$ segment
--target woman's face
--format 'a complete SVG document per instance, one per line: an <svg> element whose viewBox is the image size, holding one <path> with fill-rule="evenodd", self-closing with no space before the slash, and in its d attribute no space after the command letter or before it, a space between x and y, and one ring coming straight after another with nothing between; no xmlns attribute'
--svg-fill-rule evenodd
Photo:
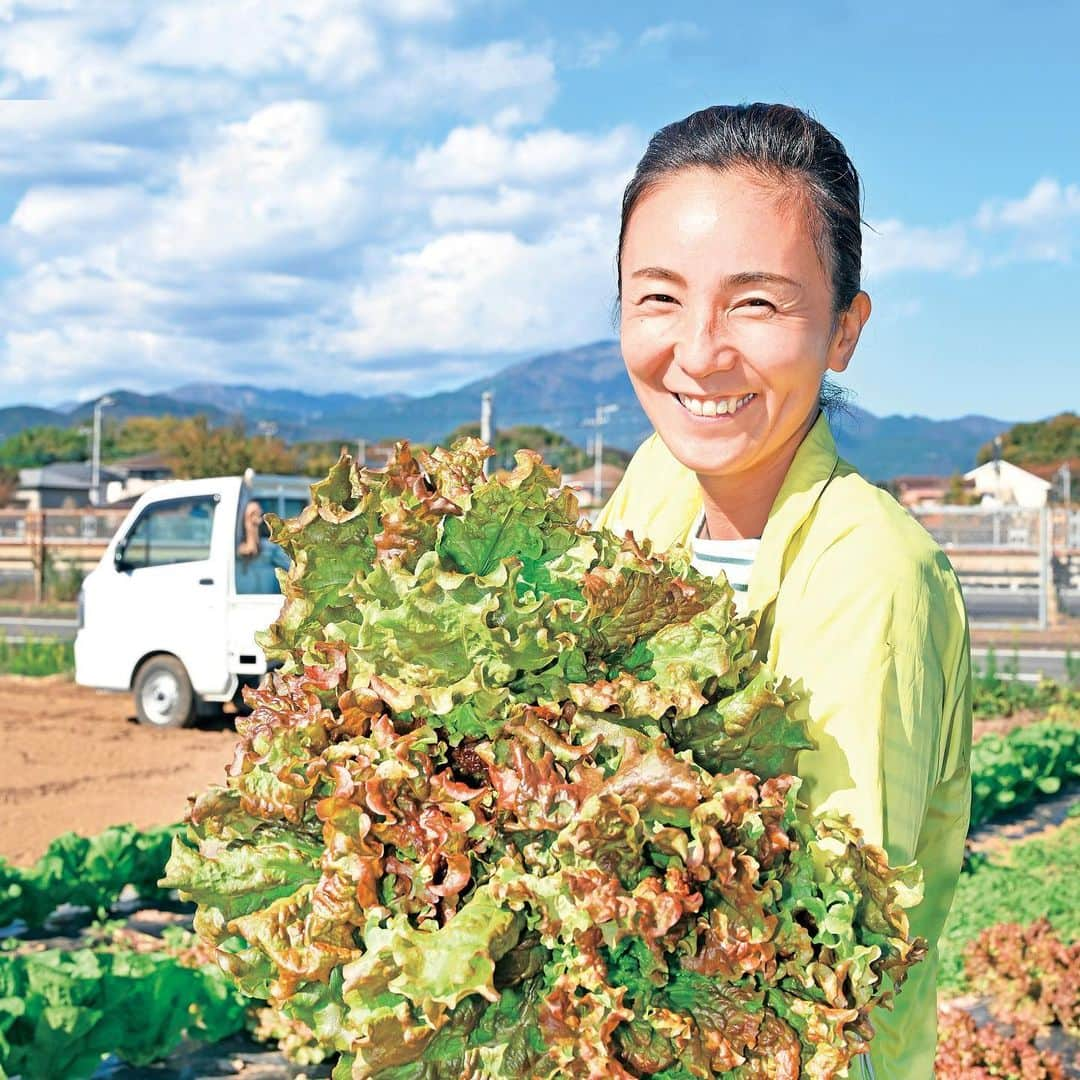
<svg viewBox="0 0 1080 1080"><path fill-rule="evenodd" d="M747 475L793 453L816 415L821 380L827 370L844 371L869 311L869 300L862 292L834 331L830 282L819 259L800 198L789 197L767 181L740 170L691 169L674 174L639 198L626 229L621 258L621 347L631 380L648 417L675 457L701 476Z"/></svg>

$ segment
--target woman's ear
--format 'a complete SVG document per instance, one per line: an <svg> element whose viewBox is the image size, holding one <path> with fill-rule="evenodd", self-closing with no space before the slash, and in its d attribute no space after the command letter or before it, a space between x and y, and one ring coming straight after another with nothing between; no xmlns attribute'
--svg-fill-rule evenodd
<svg viewBox="0 0 1080 1080"><path fill-rule="evenodd" d="M840 315L836 331L831 342L827 366L830 371L841 372L846 370L856 347L863 328L870 317L872 305L869 295L863 290L856 294L847 310Z"/></svg>

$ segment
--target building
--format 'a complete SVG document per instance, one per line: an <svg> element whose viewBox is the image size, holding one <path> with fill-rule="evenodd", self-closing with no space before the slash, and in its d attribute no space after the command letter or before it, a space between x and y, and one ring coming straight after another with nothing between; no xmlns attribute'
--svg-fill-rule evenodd
<svg viewBox="0 0 1080 1080"><path fill-rule="evenodd" d="M898 500L906 507L912 507L924 505L939 505L945 502L951 487L951 478L942 476L929 476L912 475L895 477L890 485L895 492Z"/></svg>
<svg viewBox="0 0 1080 1080"><path fill-rule="evenodd" d="M40 467L19 469L19 482L14 494L14 505L32 511L53 509L76 510L93 506L90 497L92 469L90 462L56 462ZM99 471L100 485L122 481L122 475L102 466Z"/></svg>
<svg viewBox="0 0 1080 1080"><path fill-rule="evenodd" d="M109 463L109 471L119 475L121 479L111 481L106 485L104 495L104 505L117 504L124 501L134 502L136 498L157 484L173 477L173 472L160 453L152 452Z"/></svg>
<svg viewBox="0 0 1080 1080"><path fill-rule="evenodd" d="M1004 460L987 462L964 474L964 479L973 482L975 493L980 496L984 505L1011 505L1026 508L1039 508L1046 505L1051 485L1049 481Z"/></svg>
<svg viewBox="0 0 1080 1080"><path fill-rule="evenodd" d="M1050 498L1063 502L1075 503L1080 492L1080 458L1062 459L1051 464L1028 466L1028 471L1051 483Z"/></svg>
<svg viewBox="0 0 1080 1080"><path fill-rule="evenodd" d="M625 470L613 464L605 463L601 466L600 476L601 484L601 497L598 503L594 498L595 466L590 466L578 472L564 475L563 484L573 489L578 498L581 509L589 511L591 515L599 510L610 496L622 478Z"/></svg>

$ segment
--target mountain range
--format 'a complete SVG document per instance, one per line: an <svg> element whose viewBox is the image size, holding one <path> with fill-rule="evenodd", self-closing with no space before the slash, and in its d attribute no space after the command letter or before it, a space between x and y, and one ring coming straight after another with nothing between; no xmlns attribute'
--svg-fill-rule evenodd
<svg viewBox="0 0 1080 1080"><path fill-rule="evenodd" d="M224 423L239 417L250 431L264 430L267 423L287 442L329 439L374 441L401 437L428 442L441 440L459 425L479 419L481 393L493 391L497 427L538 423L583 446L593 430L582 423L593 415L598 404L618 406L608 417L603 436L607 444L633 450L652 430L634 395L616 341L604 341L523 360L458 388L423 396L399 394L364 396L345 393L314 395L302 391L209 383L186 383L164 394L144 395L121 389L109 393L114 402L105 414L111 423L137 415L207 415L212 423ZM833 426L841 453L871 479L884 481L905 473L946 475L973 468L978 447L1013 425L1008 421L974 415L948 420L896 415L880 417L850 405L835 416ZM55 410L26 406L0 408L0 440L28 426L47 424L66 426L87 425L93 413L92 400Z"/></svg>

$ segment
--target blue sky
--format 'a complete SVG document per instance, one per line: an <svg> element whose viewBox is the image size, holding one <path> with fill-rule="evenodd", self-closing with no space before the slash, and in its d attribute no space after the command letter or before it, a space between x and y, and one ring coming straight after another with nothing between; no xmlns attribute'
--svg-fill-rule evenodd
<svg viewBox="0 0 1080 1080"><path fill-rule="evenodd" d="M786 101L808 109L843 139L865 182L865 280L875 310L844 381L870 411L1032 419L1080 405L1080 123L1076 118L1080 8L1066 0L1007 4L689 3L527 3L510 0L96 0L0 0L0 403L56 404L122 386L150 393L195 380L236 381L327 391L425 393L464 382L520 356L612 336L613 258L620 190L653 129L709 103Z"/></svg>

